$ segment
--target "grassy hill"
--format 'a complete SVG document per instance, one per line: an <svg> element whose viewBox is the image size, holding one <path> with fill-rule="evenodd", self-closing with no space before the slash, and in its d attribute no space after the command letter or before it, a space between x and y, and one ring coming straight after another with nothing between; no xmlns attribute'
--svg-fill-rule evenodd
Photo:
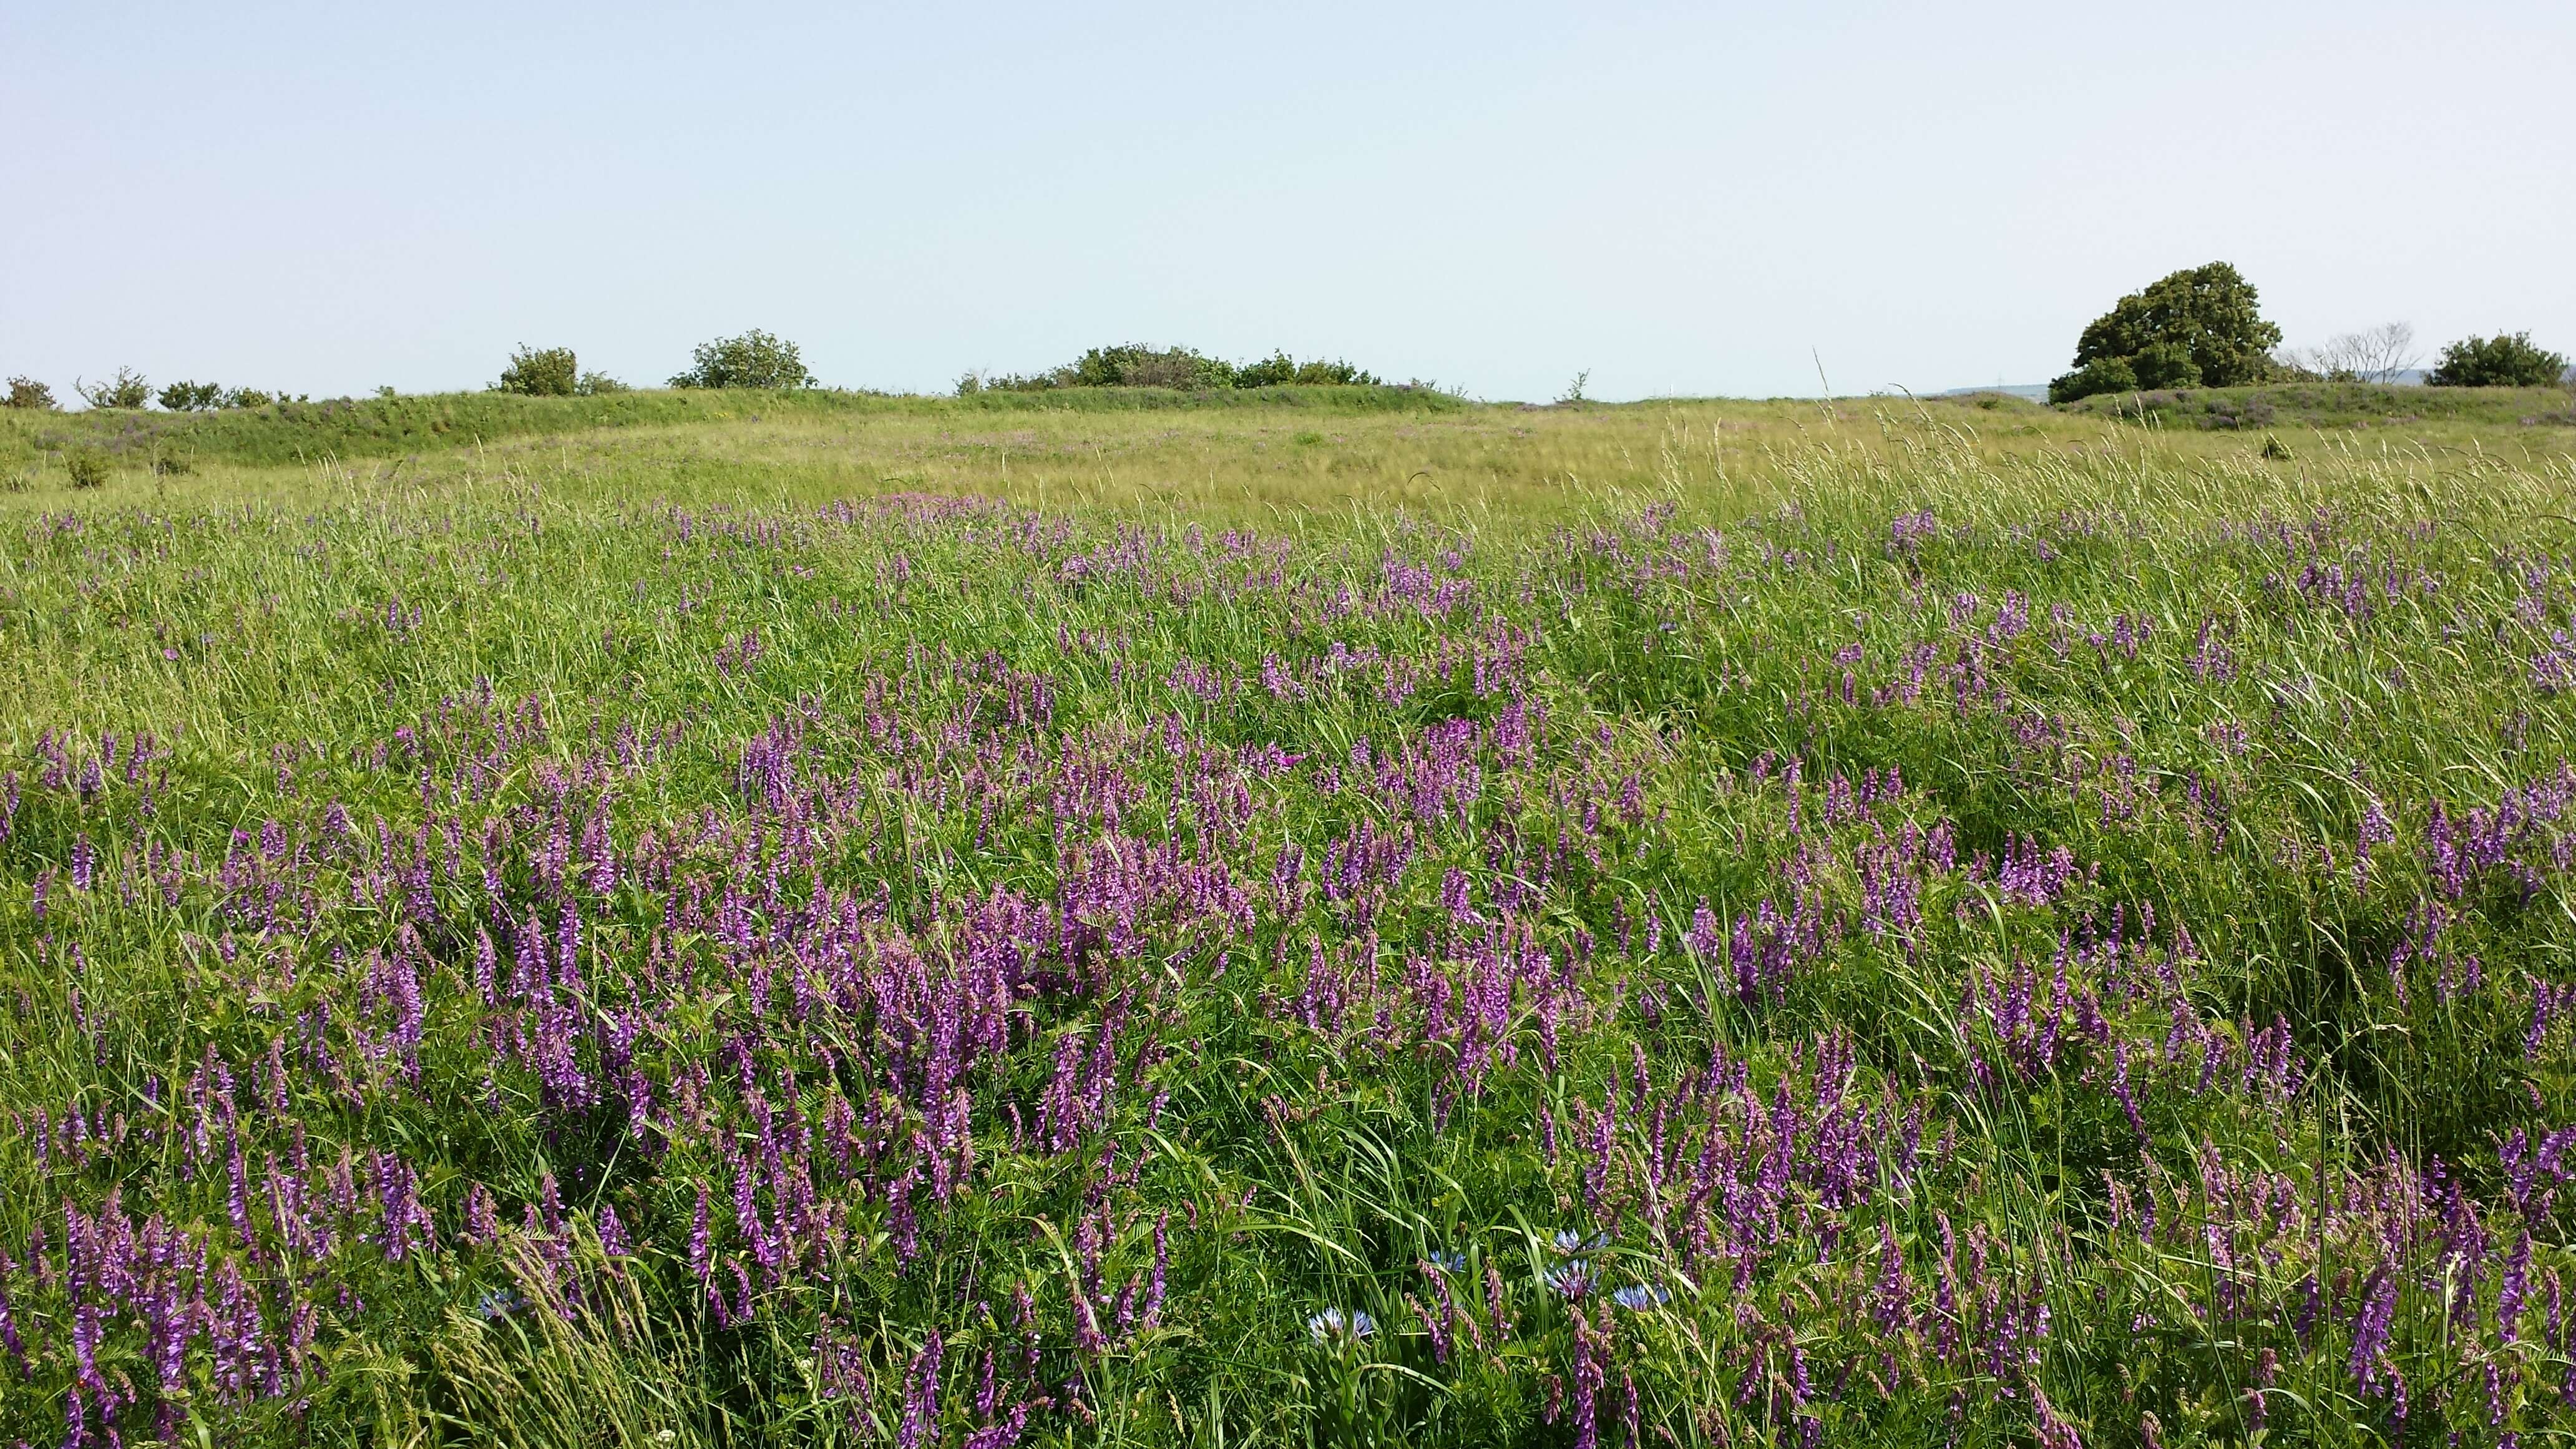
<svg viewBox="0 0 2576 1449"><path fill-rule="evenodd" d="M819 389L800 391L642 390L591 397L531 397L489 392L326 400L197 413L112 410L33 414L0 412L0 458L30 459L78 448L96 448L120 458L269 465L393 457L529 437L562 437L601 431L795 419L853 419L930 411L961 414L1116 413L1236 409L1287 409L1320 414L1435 411L1458 406L1457 399L1419 389L1371 386L1232 389L1185 392L1146 388L1077 389L1043 393L990 392L963 399L913 398Z"/></svg>
<svg viewBox="0 0 2576 1449"><path fill-rule="evenodd" d="M2565 431L2480 415L2266 438L1983 398L1520 409L1385 393L947 400L659 394L553 403L465 396L186 419L8 419L22 459L68 428L123 445L97 488L21 462L0 514L0 1443L446 1446L1829 1445L2553 1444L2576 1401L2576 532Z"/></svg>
<svg viewBox="0 0 2576 1449"><path fill-rule="evenodd" d="M2068 406L2073 413L2147 422L2161 426L2212 429L2402 429L2428 423L2461 423L2503 427L2576 428L2576 392L2563 388L2461 388L2318 382L2219 389L2189 389L2095 395Z"/></svg>

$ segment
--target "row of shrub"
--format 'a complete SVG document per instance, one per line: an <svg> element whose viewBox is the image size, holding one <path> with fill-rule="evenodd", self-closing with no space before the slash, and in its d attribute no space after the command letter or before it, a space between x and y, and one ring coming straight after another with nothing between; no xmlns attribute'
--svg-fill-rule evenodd
<svg viewBox="0 0 2576 1449"><path fill-rule="evenodd" d="M1264 360L1237 364L1184 347L1157 348L1130 343L1089 349L1079 359L1033 375L968 373L956 386L960 396L990 391L1033 392L1072 388L1149 387L1192 391L1294 385L1376 385L1378 377L1344 360L1296 360L1282 349ZM715 339L694 349L691 367L669 379L674 388L798 389L819 385L803 363L797 345L755 328L736 337ZM540 396L592 395L626 390L625 385L598 372L582 372L573 348L532 349L521 345L492 390Z"/></svg>
<svg viewBox="0 0 2576 1449"><path fill-rule="evenodd" d="M968 373L956 386L961 397L987 391L1031 392L1073 388L1146 387L1192 390L1308 385L1377 385L1380 378L1346 361L1314 359L1299 362L1282 349L1265 359L1240 365L1181 346L1161 348L1131 343L1088 349L1079 359L1033 375Z"/></svg>
<svg viewBox="0 0 2576 1449"><path fill-rule="evenodd" d="M112 379L96 383L76 383L75 390L91 408L109 410L141 410L156 400L170 412L190 412L267 406L277 402L306 400L300 395L192 381L172 382L155 391L144 376L122 367ZM41 381L21 376L8 378L6 398L0 404L12 409L50 411L59 405L50 387Z"/></svg>
<svg viewBox="0 0 2576 1449"><path fill-rule="evenodd" d="M2282 329L2260 315L2258 290L2227 262L2174 272L2139 292L2127 295L2081 333L2072 370L2050 383L2050 402L2062 404L2105 393L2227 387L2297 381L2388 382L2413 371L2412 328L2401 322L2336 338L2322 347L2298 353L2281 353ZM2570 373L2568 357L2533 344L2527 332L2468 337L2449 344L2424 380L2429 386L2504 387L2556 385Z"/></svg>
<svg viewBox="0 0 2576 1449"><path fill-rule="evenodd" d="M2446 345L2439 364L2425 379L2430 385L2475 387L2496 386L2509 387L2553 385L2567 379L2571 368L2567 356L2533 345L2527 331L2488 337L2474 336Z"/></svg>
<svg viewBox="0 0 2576 1449"><path fill-rule="evenodd" d="M744 388L770 390L804 389L820 385L803 363L798 345L756 328L739 335L711 340L693 349L692 366L669 379L670 387L686 389ZM603 373L581 371L573 348L532 349L521 345L491 390L534 396L592 396L629 391L627 385Z"/></svg>
<svg viewBox="0 0 2576 1449"><path fill-rule="evenodd" d="M522 345L513 352L499 379L489 387L491 391L531 396L591 396L627 391L627 385L601 372L581 372L575 350L566 347L534 349Z"/></svg>
<svg viewBox="0 0 2576 1449"><path fill-rule="evenodd" d="M819 384L803 364L797 345L755 328L738 336L712 340L694 349L691 367L669 380L674 388L805 389ZM276 403L310 401L306 395L194 381L173 382L155 390L143 374L122 367L106 382L76 384L75 391L91 409L140 411L157 401L164 410L182 413L269 406ZM514 350L491 391L528 396L596 396L630 391L628 385L604 373L581 370L574 348L532 348L523 344ZM5 407L49 412L60 406L50 385L24 376L8 379Z"/></svg>
<svg viewBox="0 0 2576 1449"><path fill-rule="evenodd" d="M2061 403L2104 393L2288 383L2392 382L2413 374L2411 365L2366 369L2344 366L2313 366L2295 354L2263 356L2244 365L2206 366L2188 343L2161 340L2130 356L2098 356L2050 383L2050 400ZM2446 345L2435 367L2421 375L2424 385L2440 387L2546 387L2569 380L2570 364L2566 355L2533 344L2527 331L2465 338Z"/></svg>

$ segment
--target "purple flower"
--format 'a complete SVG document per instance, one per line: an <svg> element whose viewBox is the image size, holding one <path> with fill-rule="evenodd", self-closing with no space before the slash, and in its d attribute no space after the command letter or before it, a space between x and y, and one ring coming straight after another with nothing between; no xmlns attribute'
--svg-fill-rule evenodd
<svg viewBox="0 0 2576 1449"><path fill-rule="evenodd" d="M2532 686L2544 695L2555 695L2576 690L2576 639L2572 639L2567 630L2555 630L2545 645L2535 652L2530 661L2529 671Z"/></svg>
<svg viewBox="0 0 2576 1449"><path fill-rule="evenodd" d="M907 1372L904 1409L897 1436L898 1449L916 1449L927 1439L937 1439L939 1377L944 1348L941 1332L933 1328L924 1346L914 1358Z"/></svg>
<svg viewBox="0 0 2576 1449"><path fill-rule="evenodd" d="M2397 1285L2393 1273L2384 1264L2373 1272L2363 1293L2363 1304L2354 1326L2348 1366L2360 1392L2371 1393L2388 1373L2385 1356L2390 1337L2397 1300Z"/></svg>
<svg viewBox="0 0 2576 1449"><path fill-rule="evenodd" d="M633 1256L633 1247L626 1230L612 1204L603 1208L598 1224L597 1231L602 1251L611 1258Z"/></svg>

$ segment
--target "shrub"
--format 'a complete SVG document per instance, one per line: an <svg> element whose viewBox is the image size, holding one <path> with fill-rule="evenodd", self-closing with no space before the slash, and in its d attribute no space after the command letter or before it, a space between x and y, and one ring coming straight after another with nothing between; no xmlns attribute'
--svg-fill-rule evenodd
<svg viewBox="0 0 2576 1449"><path fill-rule="evenodd" d="M600 372L593 371L581 374L575 390L581 396L594 396L627 392L631 390L628 385L619 380Z"/></svg>
<svg viewBox="0 0 2576 1449"><path fill-rule="evenodd" d="M671 378L671 386L685 388L795 389L816 386L816 379L803 367L797 346L755 328L736 337L716 339L694 348L692 368Z"/></svg>
<svg viewBox="0 0 2576 1449"><path fill-rule="evenodd" d="M183 381L170 384L160 390L158 400L163 408L175 412L187 412L209 410L220 406L226 391L217 384Z"/></svg>
<svg viewBox="0 0 2576 1449"><path fill-rule="evenodd" d="M2280 328L2260 317L2257 290L2230 265L2220 262L2172 273L2140 292L2123 297L2110 312L2091 323L2080 336L2072 371L2051 382L2050 401L2060 403L2120 387L2117 370L2094 364L2126 363L2130 386L2149 388L2237 386L2269 380L2277 370L2268 353L2281 342Z"/></svg>
<svg viewBox="0 0 2576 1449"><path fill-rule="evenodd" d="M2158 389L2190 388L2204 385L2204 372L2190 348L2179 341L2166 340L2151 344L2126 360L2143 388Z"/></svg>
<svg viewBox="0 0 2576 1449"><path fill-rule="evenodd" d="M1380 378L1343 360L1298 362L1282 350L1265 359L1240 366L1179 346L1160 348L1130 343L1089 349L1078 360L1034 375L968 373L957 384L958 395L967 396L986 390L1035 391L1079 387L1155 387L1188 390L1306 385L1380 385Z"/></svg>
<svg viewBox="0 0 2576 1449"><path fill-rule="evenodd" d="M5 406L13 409L51 411L58 405L48 385L31 378L21 376L8 379L8 389Z"/></svg>
<svg viewBox="0 0 2576 1449"><path fill-rule="evenodd" d="M2286 378L2305 381L2396 383L2417 363L2412 325L2401 320L2361 331L2339 335L2318 346L2277 355L2274 360L2277 372Z"/></svg>
<svg viewBox="0 0 2576 1449"><path fill-rule="evenodd" d="M2270 428L2280 417L2280 405L2268 390L2241 392L2204 389L2134 389L2123 387L2102 392L2107 407L2097 406L2086 411L2169 427L2187 426L2203 430L2251 430Z"/></svg>
<svg viewBox="0 0 2576 1449"><path fill-rule="evenodd" d="M2262 392L2243 396L2223 395L2210 398L2200 418L2200 426L2211 429L2249 429L2269 426L2277 417L2277 409Z"/></svg>
<svg viewBox="0 0 2576 1449"><path fill-rule="evenodd" d="M1235 386L1250 388L1289 385L1297 380L1298 364L1283 351L1276 351L1270 358L1240 366L1235 371Z"/></svg>
<svg viewBox="0 0 2576 1449"><path fill-rule="evenodd" d="M2544 386L2557 384L2567 375L2569 363L2565 356L2533 345L2527 332L2484 337L2474 336L2446 345L2435 369L2425 378L2429 385L2464 387Z"/></svg>
<svg viewBox="0 0 2576 1449"><path fill-rule="evenodd" d="M2135 391L2140 385L2135 369L2127 359L2113 357L2095 359L2051 382L2048 395L2050 403L2062 403L2105 393Z"/></svg>
<svg viewBox="0 0 2576 1449"><path fill-rule="evenodd" d="M80 449L65 455L65 466L71 486L77 489L96 488L106 483L110 475L110 466L105 454L93 449Z"/></svg>
<svg viewBox="0 0 2576 1449"><path fill-rule="evenodd" d="M980 371L971 371L961 377L957 386L959 396L970 396L987 390L1024 392L1044 391L1081 385L1075 377L1075 364L1066 364L1044 372L1026 375L1014 374L987 374Z"/></svg>
<svg viewBox="0 0 2576 1449"><path fill-rule="evenodd" d="M1300 385L1345 385L1368 386L1380 385L1381 380L1376 376L1345 361L1311 360L1298 365L1292 381Z"/></svg>
<svg viewBox="0 0 2576 1449"><path fill-rule="evenodd" d="M1133 343L1089 350L1073 366L1074 386L1118 386L1187 389L1222 388L1236 386L1236 369L1227 362L1202 355L1187 347L1154 349Z"/></svg>
<svg viewBox="0 0 2576 1449"><path fill-rule="evenodd" d="M255 408L290 402L308 401L307 395L290 394L282 390L273 392L250 388L236 388L225 393L218 405L224 408Z"/></svg>
<svg viewBox="0 0 2576 1449"><path fill-rule="evenodd" d="M1346 361L1309 360L1300 364L1282 350L1263 360L1235 369L1234 386L1248 388L1285 385L1374 385L1380 380Z"/></svg>
<svg viewBox="0 0 2576 1449"><path fill-rule="evenodd" d="M121 366L114 378L97 384L85 384L76 380L75 389L93 409L140 410L151 400L151 391L146 378Z"/></svg>
<svg viewBox="0 0 2576 1449"><path fill-rule="evenodd" d="M570 348L531 349L523 344L511 353L509 364L491 387L492 391L532 396L573 396L579 389L580 377L575 351Z"/></svg>

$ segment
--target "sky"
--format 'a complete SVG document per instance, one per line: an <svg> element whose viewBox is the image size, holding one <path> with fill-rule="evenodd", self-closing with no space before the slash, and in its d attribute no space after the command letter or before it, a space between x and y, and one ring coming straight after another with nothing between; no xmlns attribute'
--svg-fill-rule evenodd
<svg viewBox="0 0 2576 1449"><path fill-rule="evenodd" d="M1105 342L1180 344L1243 361L1282 348L1495 399L1552 399L1584 372L1590 397L1845 394L2043 381L2068 367L2077 333L2116 299L2175 269L2226 259L2249 276L2292 346L2399 319L2428 344L2506 329L2576 353L2575 4L1804 5L1219 5L725 6L0 4L0 371L69 386L117 369L325 396L482 387L517 345L576 347L584 367L652 385L687 365L692 344L756 327L790 338L829 385L944 392L966 371L1038 371Z"/></svg>

